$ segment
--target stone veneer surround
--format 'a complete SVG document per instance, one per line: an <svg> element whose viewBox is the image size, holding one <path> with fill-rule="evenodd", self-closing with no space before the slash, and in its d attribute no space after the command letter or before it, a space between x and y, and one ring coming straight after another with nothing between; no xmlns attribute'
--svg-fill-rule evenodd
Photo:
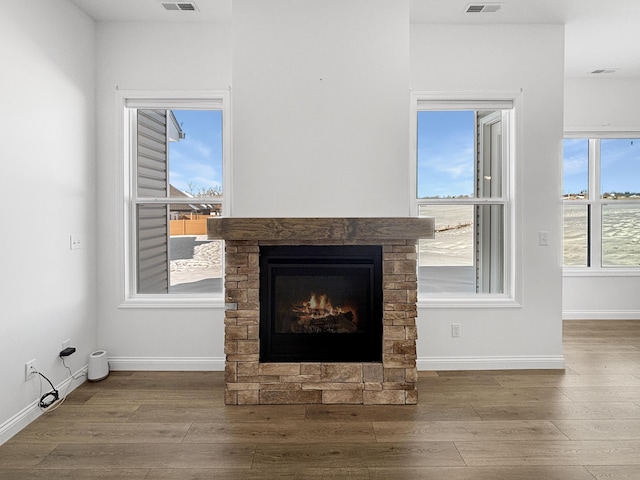
<svg viewBox="0 0 640 480"><path fill-rule="evenodd" d="M225 372L225 403L232 405L267 404L416 404L418 400L416 385L417 375L416 363L417 261L416 243L418 238L433 238L433 218L366 218L354 219L302 218L298 219L236 218L211 218L208 224L208 237L225 239ZM383 249L383 319L382 362L327 363L323 362L281 363L260 363L259 358L259 253L261 245L381 245Z"/></svg>

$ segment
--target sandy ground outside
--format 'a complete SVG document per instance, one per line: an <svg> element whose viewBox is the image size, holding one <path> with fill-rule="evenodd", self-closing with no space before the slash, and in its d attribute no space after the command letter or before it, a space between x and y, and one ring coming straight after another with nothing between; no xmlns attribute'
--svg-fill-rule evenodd
<svg viewBox="0 0 640 480"><path fill-rule="evenodd" d="M419 245L420 259L420 266L472 266L475 242L471 216L467 206L446 207L437 212L436 221L436 236L435 240L421 240ZM610 204L603 207L602 238L602 249L603 265L611 267L625 267L640 266L640 201L637 205L623 204ZM587 230L587 222L586 207L577 205L565 210L563 240L564 262L565 266L586 266Z"/></svg>
<svg viewBox="0 0 640 480"><path fill-rule="evenodd" d="M172 236L170 242L170 277L172 286L181 284L198 282L214 278L221 278L222 274L222 241L208 241L206 235L198 236Z"/></svg>

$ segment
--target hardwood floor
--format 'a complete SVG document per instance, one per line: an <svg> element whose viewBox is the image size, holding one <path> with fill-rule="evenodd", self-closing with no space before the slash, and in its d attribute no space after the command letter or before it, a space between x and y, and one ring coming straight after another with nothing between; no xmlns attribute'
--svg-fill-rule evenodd
<svg viewBox="0 0 640 480"><path fill-rule="evenodd" d="M112 372L105 381L81 385L57 411L42 416L0 448L0 479L22 480L55 479L191 480L210 479L318 479L525 480L640 480L640 321L566 321L563 328L567 371L420 372L418 406L331 406L315 405L238 407L223 405L223 374L219 372Z"/></svg>

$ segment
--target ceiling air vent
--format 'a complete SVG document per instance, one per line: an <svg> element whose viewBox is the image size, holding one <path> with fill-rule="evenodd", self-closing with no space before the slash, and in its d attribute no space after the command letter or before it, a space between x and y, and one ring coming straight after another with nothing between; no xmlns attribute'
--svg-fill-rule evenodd
<svg viewBox="0 0 640 480"><path fill-rule="evenodd" d="M162 6L168 11L197 11L198 9L194 2L161 2Z"/></svg>
<svg viewBox="0 0 640 480"><path fill-rule="evenodd" d="M501 8L501 4L495 3L483 3L481 4L470 4L467 6L466 13L493 13L497 11Z"/></svg>
<svg viewBox="0 0 640 480"><path fill-rule="evenodd" d="M590 72L592 74L610 74L614 73L618 70L620 69L616 68L604 68L602 69L597 69Z"/></svg>

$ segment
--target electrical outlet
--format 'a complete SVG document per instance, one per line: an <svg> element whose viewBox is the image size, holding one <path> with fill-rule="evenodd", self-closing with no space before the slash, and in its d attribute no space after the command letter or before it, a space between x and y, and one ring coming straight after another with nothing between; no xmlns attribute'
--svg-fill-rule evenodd
<svg viewBox="0 0 640 480"><path fill-rule="evenodd" d="M37 375L37 371L35 365L36 360L34 359L25 363L25 381L30 380L33 376Z"/></svg>
<svg viewBox="0 0 640 480"><path fill-rule="evenodd" d="M67 339L62 342L62 346L61 350L63 350L70 346L70 339Z"/></svg>
<svg viewBox="0 0 640 480"><path fill-rule="evenodd" d="M451 324L451 336L455 338L461 337L461 325L459 324Z"/></svg>

